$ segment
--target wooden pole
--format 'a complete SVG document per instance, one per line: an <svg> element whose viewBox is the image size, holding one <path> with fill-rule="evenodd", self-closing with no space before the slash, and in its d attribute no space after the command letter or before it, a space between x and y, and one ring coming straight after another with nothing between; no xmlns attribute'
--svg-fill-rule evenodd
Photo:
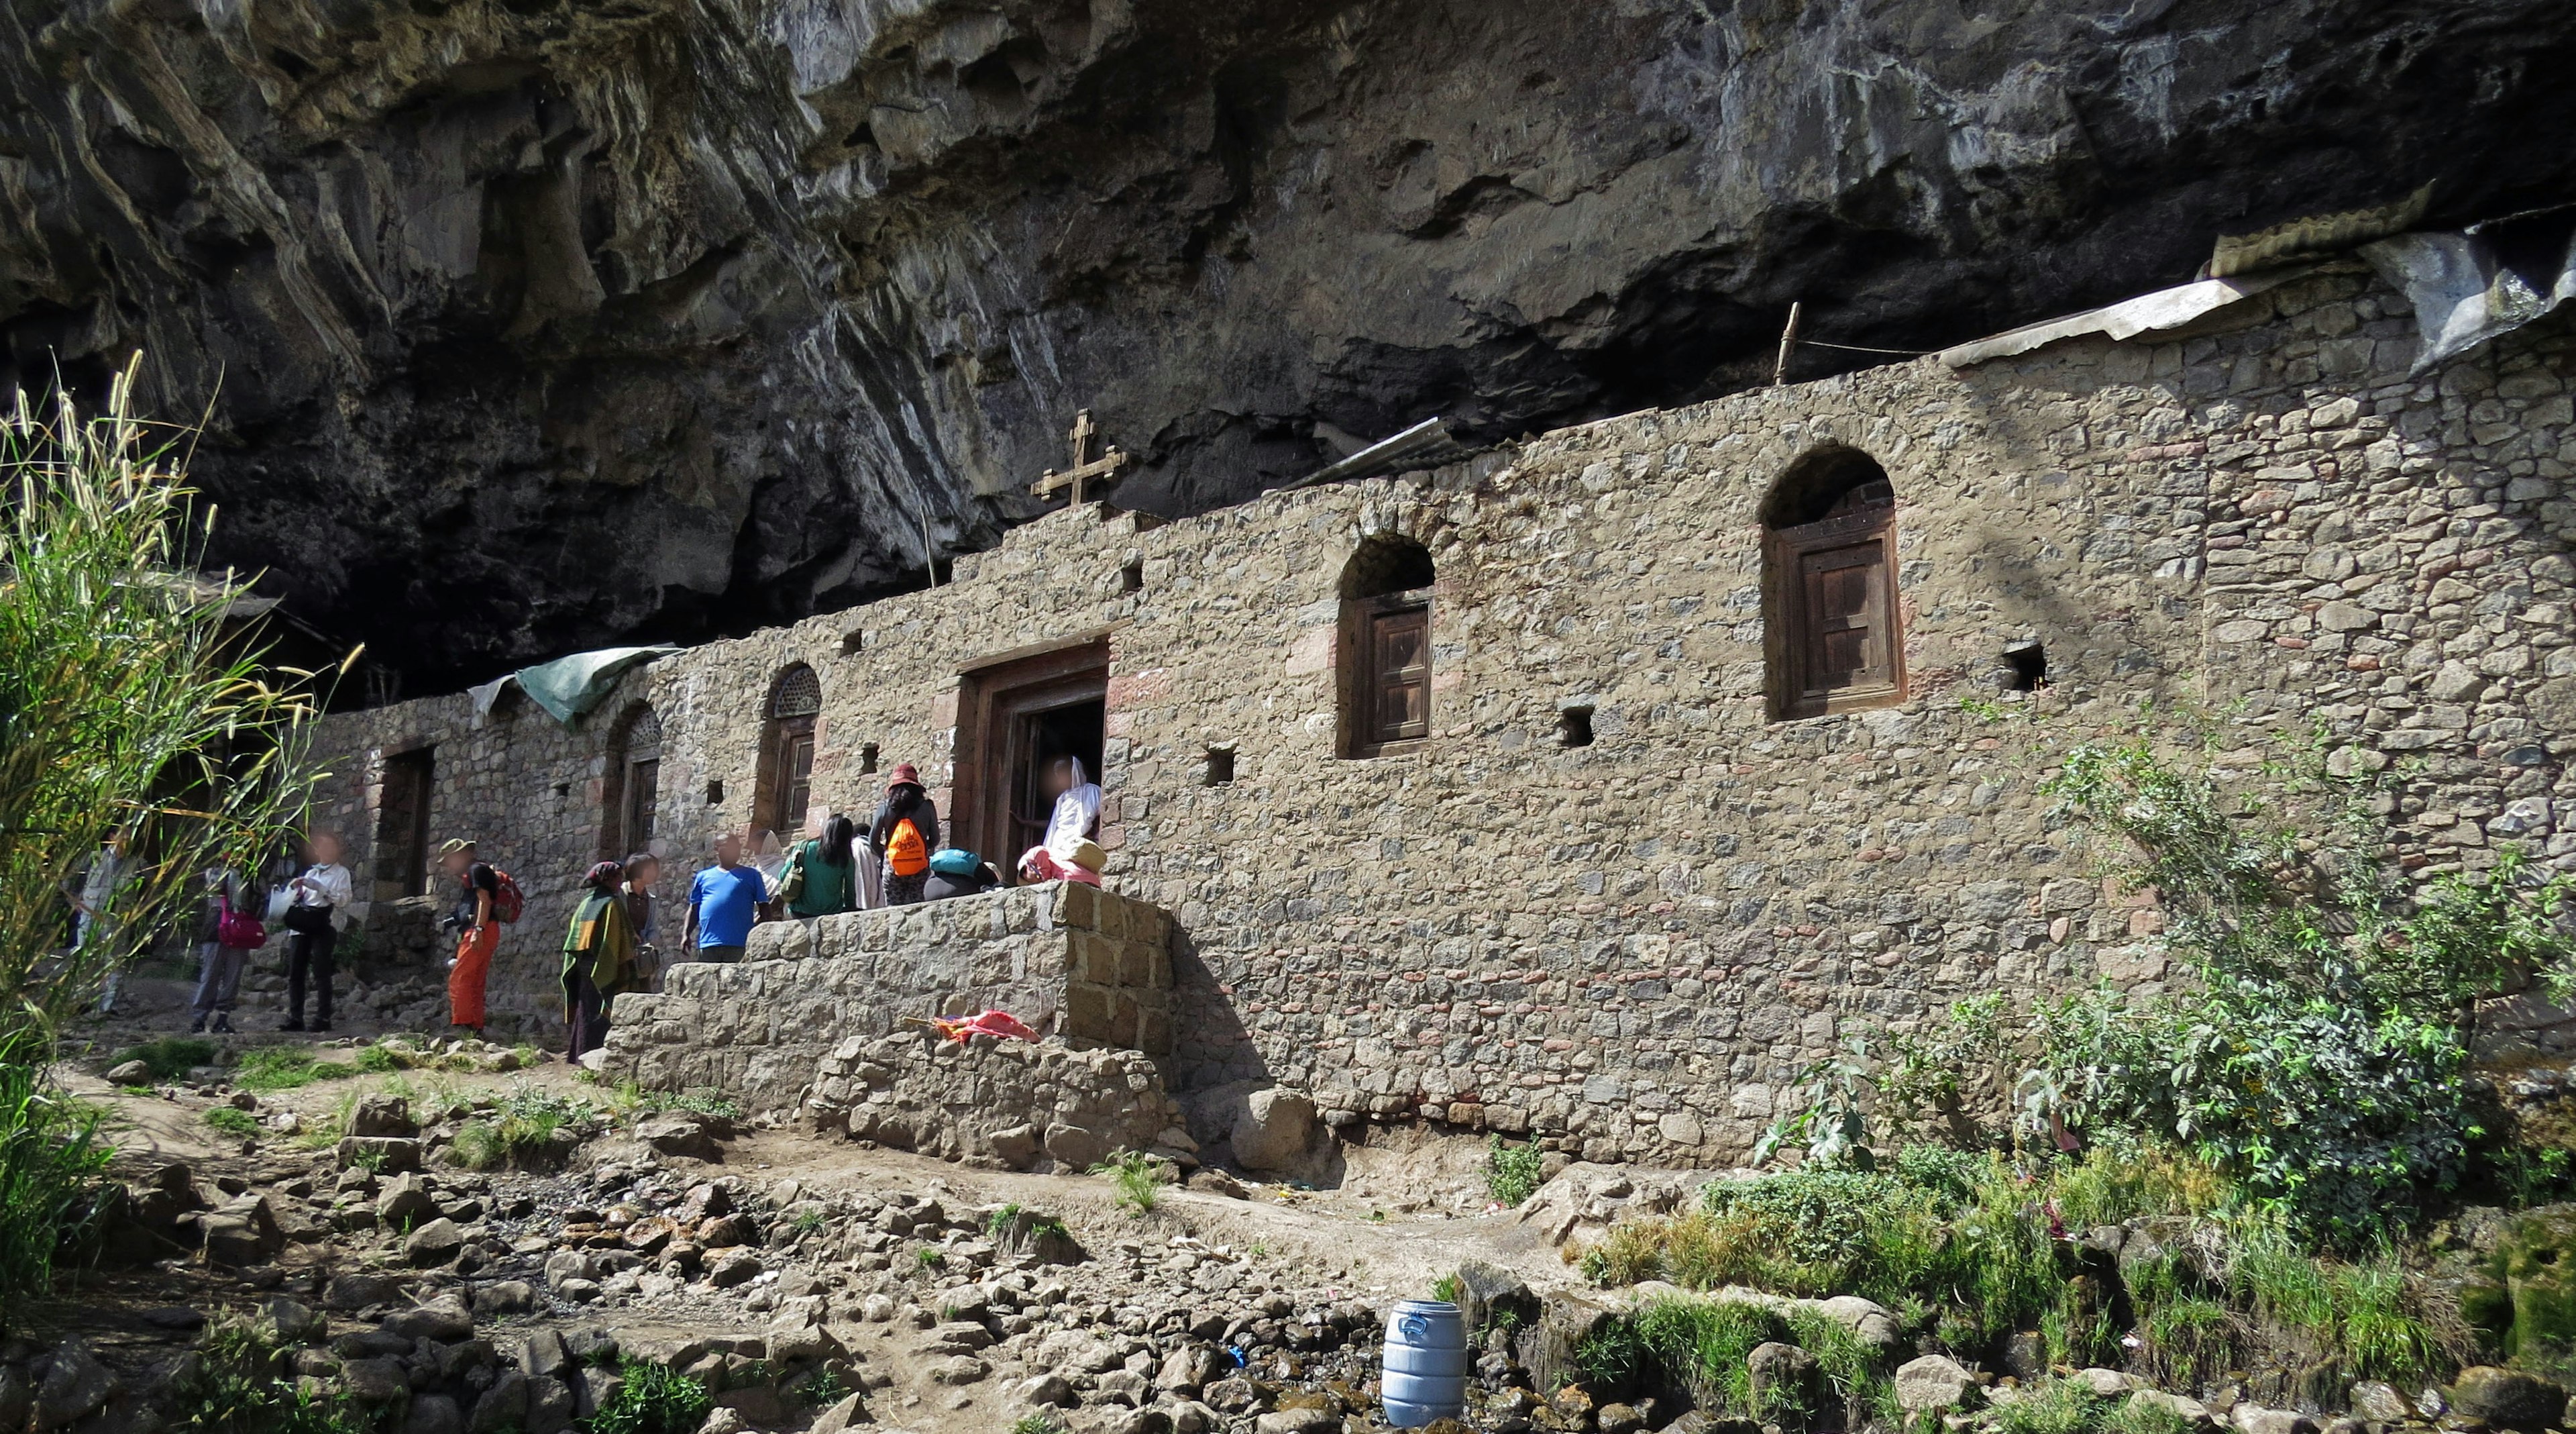
<svg viewBox="0 0 2576 1434"><path fill-rule="evenodd" d="M1787 368L1793 353L1800 321L1802 305L1800 301L1793 301L1780 343L1775 364L1773 383L1775 387L1785 385Z"/></svg>

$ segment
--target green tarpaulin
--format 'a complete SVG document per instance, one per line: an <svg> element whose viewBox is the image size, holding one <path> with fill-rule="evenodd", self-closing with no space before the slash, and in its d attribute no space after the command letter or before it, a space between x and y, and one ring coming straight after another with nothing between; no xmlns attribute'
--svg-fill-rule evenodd
<svg viewBox="0 0 2576 1434"><path fill-rule="evenodd" d="M512 675L528 696L560 722L568 725L600 703L625 671L681 650L673 645L611 648L576 654L519 670Z"/></svg>

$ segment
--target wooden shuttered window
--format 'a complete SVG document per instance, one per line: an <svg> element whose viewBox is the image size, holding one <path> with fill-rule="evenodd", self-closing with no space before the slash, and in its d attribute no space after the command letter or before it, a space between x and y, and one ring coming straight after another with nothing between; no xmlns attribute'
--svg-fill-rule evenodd
<svg viewBox="0 0 2576 1434"><path fill-rule="evenodd" d="M1903 699L1902 639L1898 619L1893 503L1875 502L1850 507L1818 522L1768 531L1772 611L1770 658L1774 718L1791 719L1886 705Z"/></svg>
<svg viewBox="0 0 2576 1434"><path fill-rule="evenodd" d="M1411 592L1346 602L1344 642L1346 756L1373 757L1394 745L1428 738L1430 731L1431 673L1430 601L1427 592Z"/></svg>

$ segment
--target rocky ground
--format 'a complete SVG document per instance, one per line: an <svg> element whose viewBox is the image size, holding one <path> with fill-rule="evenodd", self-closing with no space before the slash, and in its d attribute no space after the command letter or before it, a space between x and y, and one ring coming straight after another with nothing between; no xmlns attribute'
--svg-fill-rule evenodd
<svg viewBox="0 0 2576 1434"><path fill-rule="evenodd" d="M211 1372L246 1342L311 1394L345 1399L381 1428L409 1434L558 1434L618 1407L629 1382L682 1372L712 1398L690 1425L708 1430L1034 1430L1350 1434L1384 1427L1376 1377L1385 1315L1399 1299L1457 1297L1481 1339L1466 1427L1495 1434L1559 1431L1779 1434L1579 1378L1574 1346L1632 1303L1681 1294L1658 1286L1607 1294L1585 1288L1566 1256L1620 1218L1680 1209L1709 1176L1553 1162L1537 1195L1508 1212L1485 1200L1482 1146L1463 1140L1385 1134L1339 1149L1327 1190L1167 1162L1148 1200L1110 1176L1018 1174L987 1158L944 1161L734 1118L719 1099L644 1097L528 1049L415 1037L238 1035L215 1042L219 1063L155 1081L109 1056L169 1026L169 991L144 982L62 1079L113 1113L124 1197L108 1214L101 1256L50 1303L10 1313L0 1352L0 1430L129 1434L214 1425ZM1911 1424L1940 1416L1950 1434L2035 1434L2047 1418L2015 1407L2051 1389L2152 1412L2136 1431L2329 1434L2568 1429L2566 1392L2526 1373L2474 1368L2443 1389L2360 1384L2316 1400L2245 1382L2168 1394L2117 1370L1974 1369L1931 1350L1890 1311L1858 1298L1795 1302L1733 1289L1716 1295L1833 1321L1870 1350ZM237 1088L245 1051L292 1039L323 1062L323 1079L266 1094ZM1791 1344L1763 1344L1750 1358L1753 1384L1819 1382L1815 1357Z"/></svg>

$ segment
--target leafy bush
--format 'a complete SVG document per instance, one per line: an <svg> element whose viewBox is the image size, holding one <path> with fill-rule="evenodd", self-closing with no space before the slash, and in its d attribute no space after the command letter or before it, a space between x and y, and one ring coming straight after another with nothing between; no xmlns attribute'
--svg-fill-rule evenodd
<svg viewBox="0 0 2576 1434"><path fill-rule="evenodd" d="M1496 1203L1508 1207L1516 1207L1530 1198L1541 1186L1542 1155L1535 1144L1508 1145L1498 1133L1490 1138L1486 1166L1489 1197Z"/></svg>
<svg viewBox="0 0 2576 1434"><path fill-rule="evenodd" d="M358 1071L371 1074L390 1074L403 1068L403 1064L394 1047L382 1042L365 1046L357 1054L353 1063Z"/></svg>
<svg viewBox="0 0 2576 1434"><path fill-rule="evenodd" d="M2088 1387L2068 1379L2045 1377L2019 1387L2009 1402L1998 1401L1993 1418L1994 1434L2096 1434L2108 1412L2104 1401L2094 1395Z"/></svg>
<svg viewBox="0 0 2576 1434"><path fill-rule="evenodd" d="M220 1317L206 1328L192 1372L176 1391L178 1426L202 1434L366 1434L374 1422L342 1401L308 1395L286 1376L282 1349L259 1323L237 1317Z"/></svg>
<svg viewBox="0 0 2576 1434"><path fill-rule="evenodd" d="M110 1068L134 1060L143 1060L157 1079L167 1080L185 1076L194 1068L214 1065L220 1060L220 1050L215 1042L200 1038L166 1037L117 1051L108 1058Z"/></svg>
<svg viewBox="0 0 2576 1434"><path fill-rule="evenodd" d="M247 1112L228 1106L217 1106L204 1111L202 1119L207 1126L222 1134L239 1138L257 1138L261 1133L261 1128L255 1118Z"/></svg>
<svg viewBox="0 0 2576 1434"><path fill-rule="evenodd" d="M587 1434L694 1434L714 1405L713 1395L701 1381L659 1364L627 1358L621 1365L622 1384L615 1399L591 1416Z"/></svg>
<svg viewBox="0 0 2576 1434"><path fill-rule="evenodd" d="M2576 983L2576 946L2560 923L2576 878L2537 870L2517 848L2500 847L2486 871L2451 873L2409 893L2391 866L2376 782L2330 777L2312 754L2270 772L2281 779L2230 804L2211 772L2180 769L2138 740L2078 746L2045 788L2071 817L2122 840L2121 876L2134 888L2157 890L2172 925L2165 942L2197 977L2187 992L2133 1005L2103 991L2069 998L2043 1013L2043 1065L2023 1082L2028 1117L2070 1130L2135 1132L2182 1142L2263 1199L2280 1203L2306 1232L2347 1249L2367 1247L2416 1218L2424 1196L2456 1187L2477 1134L2466 1076L2468 1002L2528 973L2562 996Z"/></svg>
<svg viewBox="0 0 2576 1434"><path fill-rule="evenodd" d="M106 1168L112 1152L98 1137L101 1113L64 1095L45 1078L41 1063L23 1054L39 1044L34 1036L22 1034L14 1050L0 1044L0 1297L42 1293L49 1285L57 1256L85 1231L90 1210L89 1189ZM20 1308L14 1299L0 1305L0 1310ZM9 1320L0 1315L0 1331L8 1328Z"/></svg>

